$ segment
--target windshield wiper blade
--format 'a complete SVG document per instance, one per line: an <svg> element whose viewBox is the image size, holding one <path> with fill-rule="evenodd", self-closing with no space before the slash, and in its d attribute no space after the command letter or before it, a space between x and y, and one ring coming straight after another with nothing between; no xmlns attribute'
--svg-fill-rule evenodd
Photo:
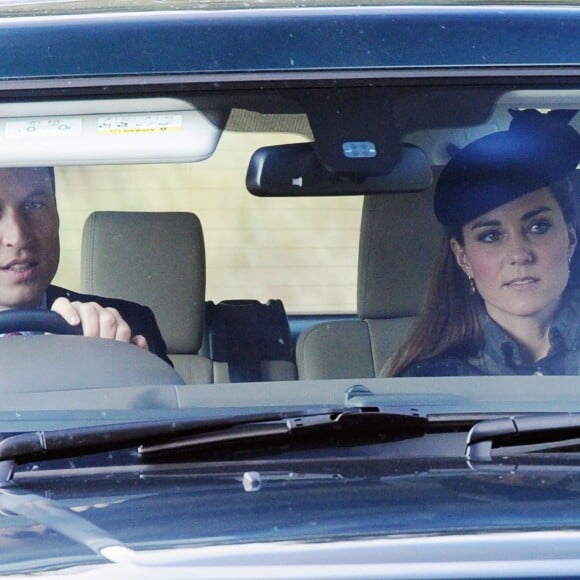
<svg viewBox="0 0 580 580"><path fill-rule="evenodd" d="M170 452L182 449L202 449L220 444L251 442L251 443L284 438L297 437L308 432L326 433L357 432L362 429L367 431L402 434L410 432L424 434L429 424L429 420L412 409L408 411L386 412L376 408L352 407L335 412L298 417L289 417L272 421L248 422L223 429L210 432L194 434L164 443L140 446L138 450L142 456L163 452Z"/></svg>
<svg viewBox="0 0 580 580"><path fill-rule="evenodd" d="M474 425L468 434L466 442L466 458L471 461L490 461L494 454L510 455L546 451L569 446L576 446L580 444L580 413L547 413L545 414L529 414L481 421Z"/></svg>
<svg viewBox="0 0 580 580"><path fill-rule="evenodd" d="M309 416L313 411L299 411L292 409L286 410L243 414L224 417L175 419L170 420L135 421L49 431L33 431L10 436L0 441L0 463L5 462L25 463L29 461L47 460L72 454L77 455L89 454L94 452L114 450L180 436L195 432L202 432L225 428L249 422L278 420L287 417ZM5 472L0 468L0 475Z"/></svg>
<svg viewBox="0 0 580 580"><path fill-rule="evenodd" d="M380 416L383 429L400 430L404 427L425 430L429 421L412 410L408 412L384 413L370 412L366 409L348 408L318 409L314 411L297 411L296 409L213 418L134 422L58 430L29 432L11 436L0 441L0 480L8 481L13 473L14 465L34 461L44 461L57 458L78 456L138 446L142 451L163 444L182 446L181 439L190 435L206 439L209 445L216 440L235 439L242 440L259 433L262 437L277 437L285 432L293 433L306 428L318 428L324 425L344 425L344 416L357 416L367 413L368 418Z"/></svg>

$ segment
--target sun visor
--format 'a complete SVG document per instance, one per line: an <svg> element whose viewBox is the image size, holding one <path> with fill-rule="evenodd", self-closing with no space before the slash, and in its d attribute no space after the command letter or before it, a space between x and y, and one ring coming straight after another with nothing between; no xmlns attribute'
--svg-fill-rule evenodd
<svg viewBox="0 0 580 580"><path fill-rule="evenodd" d="M254 153L250 161L246 179L247 189L256 196L299 196L346 195L397 192L411 192L424 190L431 186L433 178L429 160L421 149L413 145L403 144L400 149L399 162L383 174L361 175L338 174L329 170L319 159L312 142L260 148Z"/></svg>
<svg viewBox="0 0 580 580"><path fill-rule="evenodd" d="M191 162L207 159L214 152L222 132L220 118L227 118L227 111L199 111L185 100L169 98L146 98L142 99L126 99L13 103L0 105L0 166L46 166L96 164Z"/></svg>

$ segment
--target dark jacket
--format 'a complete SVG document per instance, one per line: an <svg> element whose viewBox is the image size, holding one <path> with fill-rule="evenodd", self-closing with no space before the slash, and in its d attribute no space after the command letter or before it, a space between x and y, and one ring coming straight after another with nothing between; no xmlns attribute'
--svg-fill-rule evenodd
<svg viewBox="0 0 580 580"><path fill-rule="evenodd" d="M50 309L54 301L59 297L65 297L71 301L90 302L96 302L104 307L112 307L118 310L123 319L129 324L133 336L138 335L143 335L147 340L149 351L157 355L169 364L173 366L167 354L167 348L158 326L154 315L150 308L129 301L77 293L57 286L51 285L47 290L47 307Z"/></svg>
<svg viewBox="0 0 580 580"><path fill-rule="evenodd" d="M565 299L549 331L550 348L547 356L533 364L525 362L518 343L490 318L486 316L483 327L485 340L483 348L473 356L461 356L449 353L414 363L403 372L402 376L458 376L481 375L580 375L580 300L578 294Z"/></svg>

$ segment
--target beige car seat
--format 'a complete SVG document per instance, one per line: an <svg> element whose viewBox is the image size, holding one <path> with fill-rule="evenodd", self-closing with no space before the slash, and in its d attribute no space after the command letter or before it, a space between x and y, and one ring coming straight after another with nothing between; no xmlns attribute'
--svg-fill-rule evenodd
<svg viewBox="0 0 580 580"><path fill-rule="evenodd" d="M113 212L99 211L91 214L84 225L82 245L81 274L82 290L88 293L129 300L149 306L153 311L168 348L168 353L177 370L188 384L213 383L212 361L198 354L203 341L205 302L205 250L201 224L197 216L186 212Z"/></svg>
<svg viewBox="0 0 580 580"><path fill-rule="evenodd" d="M430 268L435 258L442 237L442 229L433 215L432 204L433 190L429 189L422 192L366 196L363 206L360 238L357 295L357 319L317 324L305 330L298 339L296 355L299 379L361 378L378 376L388 357L394 352L410 329L423 297Z"/></svg>

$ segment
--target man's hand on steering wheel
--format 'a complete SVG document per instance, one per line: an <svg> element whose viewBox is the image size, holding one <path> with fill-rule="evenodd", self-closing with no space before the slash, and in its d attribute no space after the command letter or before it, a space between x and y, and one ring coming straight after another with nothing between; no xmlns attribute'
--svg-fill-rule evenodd
<svg viewBox="0 0 580 580"><path fill-rule="evenodd" d="M116 309L109 307L103 307L95 302L72 302L63 297L58 297L53 304L51 310L59 314L72 326L80 326L84 336L110 339L132 343L141 348L148 350L147 340L141 335L132 336L131 330L129 326Z"/></svg>

